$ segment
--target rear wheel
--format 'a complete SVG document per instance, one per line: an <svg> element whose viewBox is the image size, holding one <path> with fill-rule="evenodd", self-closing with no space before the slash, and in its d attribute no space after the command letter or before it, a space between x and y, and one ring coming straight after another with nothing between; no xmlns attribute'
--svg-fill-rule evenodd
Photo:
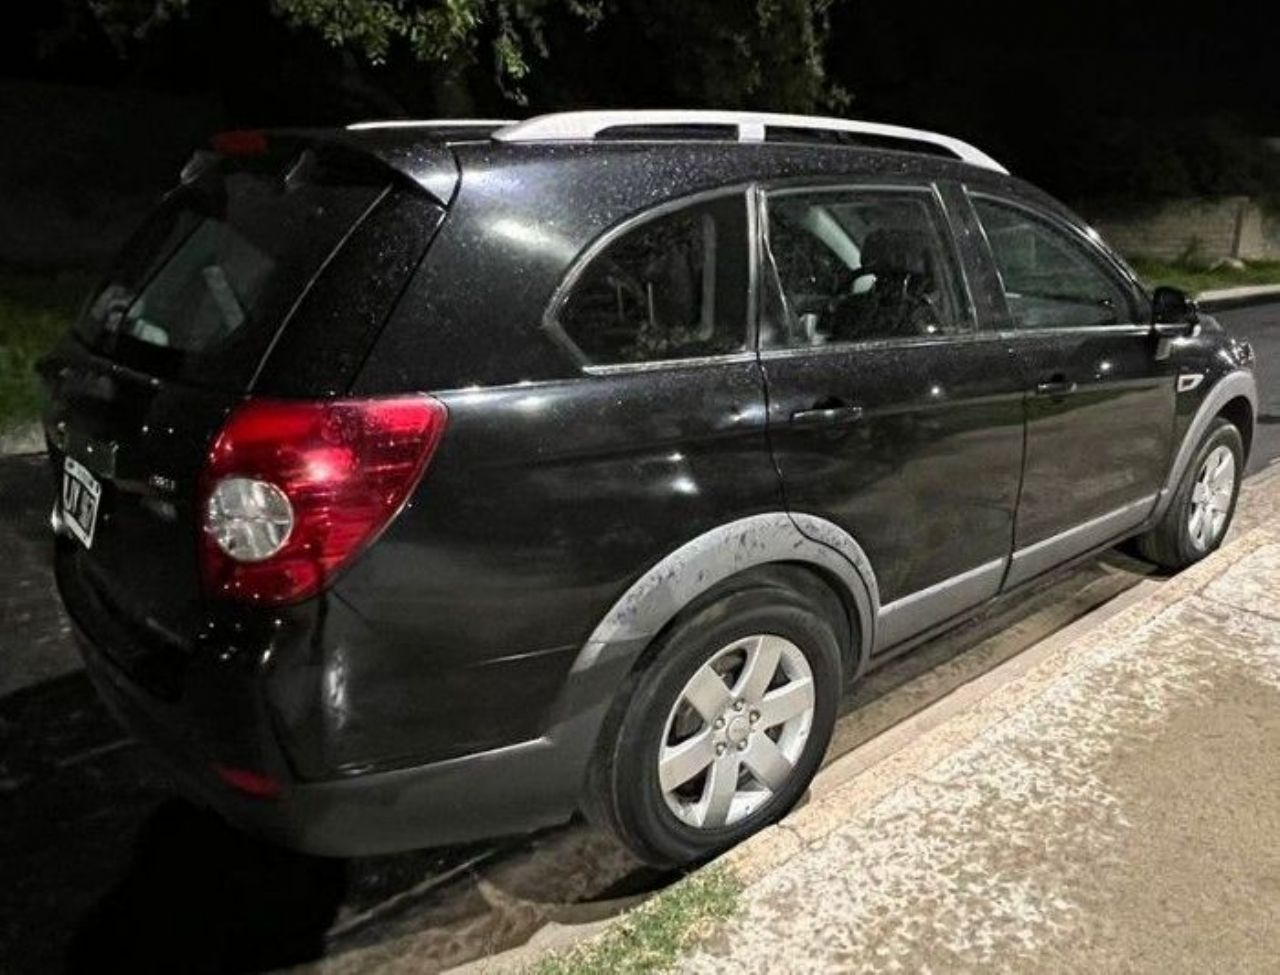
<svg viewBox="0 0 1280 975"><path fill-rule="evenodd" d="M1166 512L1156 527L1138 539L1138 550L1142 556L1166 569L1177 570L1196 562L1217 548L1225 536L1234 514L1244 462L1243 441L1237 428L1226 419L1220 417L1215 419L1204 436Z"/></svg>
<svg viewBox="0 0 1280 975"><path fill-rule="evenodd" d="M593 770L593 808L631 849L648 862L665 865L696 861L715 854L782 816L802 795L823 757L834 723L841 679L841 653L833 612L844 613L833 595L793 588L765 576L693 608L660 639L644 668L631 678Z"/></svg>

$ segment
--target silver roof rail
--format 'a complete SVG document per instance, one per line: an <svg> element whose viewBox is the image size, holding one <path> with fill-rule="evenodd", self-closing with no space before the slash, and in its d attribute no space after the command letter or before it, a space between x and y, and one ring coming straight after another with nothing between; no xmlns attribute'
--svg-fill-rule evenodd
<svg viewBox="0 0 1280 975"><path fill-rule="evenodd" d="M381 120L365 121L349 124L345 128L349 131L357 131L377 129L415 128L485 128L492 129L511 126L517 124L515 120L505 119L447 119L413 120Z"/></svg>
<svg viewBox="0 0 1280 975"><path fill-rule="evenodd" d="M880 123L816 116L734 111L690 110L629 110L567 112L538 116L500 129L491 137L504 142L562 141L589 141L610 128L654 126L730 126L736 128L738 140L744 142L764 142L767 127L842 132L931 144L946 150L962 161L1002 173L1009 172L991 157L971 144L939 133Z"/></svg>

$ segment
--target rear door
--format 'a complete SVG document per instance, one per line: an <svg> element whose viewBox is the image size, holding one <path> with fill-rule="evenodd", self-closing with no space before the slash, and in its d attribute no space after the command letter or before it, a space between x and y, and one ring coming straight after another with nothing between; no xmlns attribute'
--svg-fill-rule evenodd
<svg viewBox="0 0 1280 975"><path fill-rule="evenodd" d="M961 612L999 591L1009 553L1022 458L1022 381L998 335L979 328L941 194L929 185L791 187L766 194L767 248L762 278L761 355L769 397L770 437L790 510L827 518L849 532L864 549L876 573L881 606L874 645L882 650Z"/></svg>
<svg viewBox="0 0 1280 975"><path fill-rule="evenodd" d="M1175 372L1149 325L1145 298L1122 270L1084 231L1042 210L994 196L970 194L1002 283L1007 309L1003 333L1017 359L1025 383L1027 431L1026 461L1008 585L1013 585L1114 538L1142 522L1152 508L1168 468L1174 419Z"/></svg>
<svg viewBox="0 0 1280 975"><path fill-rule="evenodd" d="M196 482L211 441L231 406L250 390L291 395L341 392L339 371L299 359L268 388L259 373L284 325L333 333L331 280L364 285L357 303L347 303L345 328L363 327L390 307L377 297L388 281L392 299L399 289L394 279L420 257L429 224L410 243L381 241L384 279L353 281L333 256L343 247L368 247L362 236L383 234L388 209L401 205L389 169L365 168L293 144L244 158L214 160L166 199L122 253L69 335L41 367L51 394L45 418L60 503L59 570L73 615L79 608L74 594L168 642L183 641L201 606L196 547L201 518L195 507ZM330 347L325 364L342 363Z"/></svg>

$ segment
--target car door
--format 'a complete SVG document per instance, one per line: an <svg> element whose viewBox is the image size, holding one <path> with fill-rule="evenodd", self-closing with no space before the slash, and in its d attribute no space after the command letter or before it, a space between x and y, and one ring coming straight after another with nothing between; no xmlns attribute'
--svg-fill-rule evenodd
<svg viewBox="0 0 1280 975"><path fill-rule="evenodd" d="M790 511L825 517L851 534L864 550L875 573L880 600L874 647L884 650L996 594L1006 571L1022 460L1023 434L1021 379L997 335L978 328L941 194L931 185L853 186L788 187L764 193L759 352L768 390L770 438Z"/></svg>
<svg viewBox="0 0 1280 975"><path fill-rule="evenodd" d="M1175 406L1175 372L1149 324L1148 301L1126 273L1085 230L1043 209L991 195L969 194L984 231L990 255L1001 280L1006 304L1004 335L1022 371L1026 388L1026 462L1016 521L1014 552L1006 585L1014 585L1115 538L1140 524L1152 509L1169 465Z"/></svg>

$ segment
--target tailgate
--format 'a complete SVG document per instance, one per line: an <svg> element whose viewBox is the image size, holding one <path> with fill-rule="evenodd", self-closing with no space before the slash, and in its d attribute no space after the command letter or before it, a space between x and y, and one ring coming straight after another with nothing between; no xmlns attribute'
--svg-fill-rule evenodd
<svg viewBox="0 0 1280 975"><path fill-rule="evenodd" d="M249 392L321 396L341 393L363 354L358 344L370 342L429 240L430 220L416 221L422 232L401 236L400 248L377 245L405 214L426 206L438 221L443 211L377 159L285 139L270 145L253 143L247 158L198 156L199 166L166 198L125 249L70 333L41 367L50 394L45 423L61 509L59 571L69 608L77 616L79 597L158 640L191 646L204 617L197 554L203 514L196 509L196 484L210 445L230 409ZM343 315L342 329L333 324L334 291L360 291L359 313ZM387 255L372 281L358 277L372 254ZM260 383L266 359L274 361L272 374L290 378L264 390ZM319 333L328 343L298 339Z"/></svg>

